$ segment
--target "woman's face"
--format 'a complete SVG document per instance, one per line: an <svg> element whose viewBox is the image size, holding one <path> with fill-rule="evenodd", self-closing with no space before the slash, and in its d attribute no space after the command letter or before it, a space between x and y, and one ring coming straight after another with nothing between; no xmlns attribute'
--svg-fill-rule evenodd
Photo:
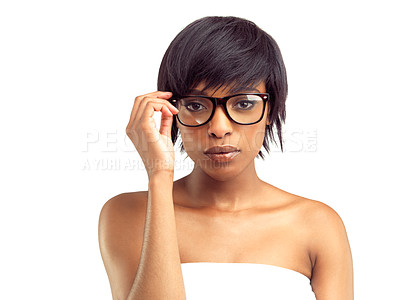
<svg viewBox="0 0 400 300"><path fill-rule="evenodd" d="M229 119L221 105L218 105L212 118L208 123L198 127L188 127L176 122L180 132L185 150L189 157L206 173L215 179L225 181L239 174L252 163L260 150L262 146L265 134L265 127L268 123L268 117L269 106L267 101L265 108L263 117L261 121L255 124L249 125L242 125L235 123ZM209 148L215 146L223 146L230 145L239 149L238 154L232 159L228 161L214 160L204 152ZM230 96L226 92L230 88L223 86L216 90L207 90L202 93L207 96L220 97ZM245 89L238 91L237 93L249 92L254 93L266 93L265 84L261 83L251 90ZM193 94L196 94L196 90L202 91L204 84L200 84L194 88Z"/></svg>

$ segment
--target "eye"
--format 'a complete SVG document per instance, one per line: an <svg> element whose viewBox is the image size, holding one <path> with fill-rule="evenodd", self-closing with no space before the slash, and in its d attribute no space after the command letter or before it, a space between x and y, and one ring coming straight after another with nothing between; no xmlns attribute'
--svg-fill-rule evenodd
<svg viewBox="0 0 400 300"><path fill-rule="evenodd" d="M251 109L254 105L254 101L244 100L242 101L238 101L235 105L234 107L239 109L246 110Z"/></svg>
<svg viewBox="0 0 400 300"><path fill-rule="evenodd" d="M185 97L180 100L180 104L184 107L187 112L192 113L201 113L212 109L212 102L208 99L196 96L188 96L190 97Z"/></svg>
<svg viewBox="0 0 400 300"><path fill-rule="evenodd" d="M199 103L195 102L191 102L185 105L186 109L187 109L192 112L198 112L206 108L206 107Z"/></svg>

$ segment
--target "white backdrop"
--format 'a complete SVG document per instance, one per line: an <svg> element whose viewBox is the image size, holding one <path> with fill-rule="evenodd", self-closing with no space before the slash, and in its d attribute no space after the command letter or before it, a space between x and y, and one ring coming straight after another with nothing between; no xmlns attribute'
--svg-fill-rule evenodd
<svg viewBox="0 0 400 300"><path fill-rule="evenodd" d="M0 299L111 299L110 287L98 248L97 228L100 209L107 200L120 193L147 189L147 176L139 157L125 132L135 96L155 91L158 70L163 54L175 35L193 20L209 15L236 16L249 19L274 37L281 49L288 73L289 89L285 130L285 153L274 147L265 161L257 160L257 168L260 178L286 191L326 203L338 212L346 226L353 254L356 299L393 299L399 296L397 289L400 265L398 194L399 145L398 141L399 83L399 20L395 1L202 1L195 2L181 1L148 2L144 1L16 1L1 1L0 8L0 26L1 168L2 178L0 216L1 243L0 268ZM177 150L176 180L190 173L190 159L183 160Z"/></svg>

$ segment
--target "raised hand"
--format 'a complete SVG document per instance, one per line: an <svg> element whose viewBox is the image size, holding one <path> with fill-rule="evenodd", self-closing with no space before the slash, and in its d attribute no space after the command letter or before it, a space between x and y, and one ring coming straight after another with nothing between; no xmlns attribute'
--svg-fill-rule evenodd
<svg viewBox="0 0 400 300"><path fill-rule="evenodd" d="M149 178L159 172L169 172L173 174L174 170L174 162L175 156L173 144L171 138L171 131L173 115L178 113L178 109L167 100L172 96L172 92L164 92L159 91L136 97L129 122L126 128L126 133L133 143L143 161L147 171ZM161 120L160 129L158 130L153 116L155 111L159 111L162 113Z"/></svg>

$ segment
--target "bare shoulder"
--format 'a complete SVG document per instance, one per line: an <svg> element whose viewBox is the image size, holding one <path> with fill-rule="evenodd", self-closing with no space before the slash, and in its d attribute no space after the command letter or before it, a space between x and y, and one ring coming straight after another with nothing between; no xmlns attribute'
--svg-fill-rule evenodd
<svg viewBox="0 0 400 300"><path fill-rule="evenodd" d="M307 228L308 236L309 253L312 264L312 286L317 298L328 299L353 299L353 266L351 250L346 230L344 223L338 213L330 206L322 202L310 199L302 198L300 201L303 208L302 214Z"/></svg>
<svg viewBox="0 0 400 300"><path fill-rule="evenodd" d="M110 243L111 238L112 239L118 238L118 236L126 231L134 231L140 226L140 222L143 220L147 201L147 191L139 191L141 192L125 193L117 195L108 200L102 207L99 218L99 238L100 246L110 247L116 243Z"/></svg>
<svg viewBox="0 0 400 300"><path fill-rule="evenodd" d="M100 251L107 274L110 282L113 299L125 299L133 283L140 259L140 253L142 248L147 194L148 193L144 191L129 193L123 193L113 197L106 202L103 206L99 216L98 233Z"/></svg>
<svg viewBox="0 0 400 300"><path fill-rule="evenodd" d="M334 225L335 226L344 226L341 218L337 212L333 208L326 204L320 201L309 199L300 196L298 201L303 204L304 212L307 216L307 219L315 225L322 225L326 224L330 226Z"/></svg>
<svg viewBox="0 0 400 300"><path fill-rule="evenodd" d="M325 227L329 227L333 226L338 227L344 227L342 220L338 213L331 207L323 202L303 197L284 191L280 190L281 195L280 199L282 199L281 203L282 207L290 208L288 211L292 213L292 217L294 217L303 223L303 224L308 226L310 230L318 230L319 226Z"/></svg>
<svg viewBox="0 0 400 300"><path fill-rule="evenodd" d="M121 243L126 243L130 239L122 238L126 233L131 237L137 237L137 235L144 225L145 215L145 210L147 203L147 191L139 191L141 192L123 193L113 197L106 202L103 206L99 218L99 236L100 250L105 253L116 248L121 246Z"/></svg>
<svg viewBox="0 0 400 300"><path fill-rule="evenodd" d="M302 197L298 196L297 195L296 200L298 204L301 217L304 223L307 227L314 240L317 238L324 240L342 235L346 235L345 225L340 216L333 208L323 202Z"/></svg>
<svg viewBox="0 0 400 300"><path fill-rule="evenodd" d="M109 199L103 206L101 211L100 216L106 214L118 212L122 212L127 209L132 209L138 206L143 204L143 200L147 199L147 191L139 191L137 192L121 193Z"/></svg>
<svg viewBox="0 0 400 300"><path fill-rule="evenodd" d="M118 247L121 243L115 239L119 238L126 232L131 232L131 235L136 233L135 231L140 229L142 221L144 223L147 196L147 192L141 190L140 192L124 193L117 195L108 200L102 207L99 218L99 235L100 251L108 251L110 247Z"/></svg>

